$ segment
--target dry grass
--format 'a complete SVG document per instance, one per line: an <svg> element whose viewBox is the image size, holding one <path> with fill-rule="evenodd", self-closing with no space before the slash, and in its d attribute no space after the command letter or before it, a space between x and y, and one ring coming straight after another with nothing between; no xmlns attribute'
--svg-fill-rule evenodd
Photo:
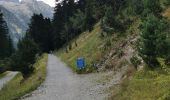
<svg viewBox="0 0 170 100"><path fill-rule="evenodd" d="M163 16L168 17L166 18L170 19L170 7L166 10L165 11L163 14Z"/></svg>

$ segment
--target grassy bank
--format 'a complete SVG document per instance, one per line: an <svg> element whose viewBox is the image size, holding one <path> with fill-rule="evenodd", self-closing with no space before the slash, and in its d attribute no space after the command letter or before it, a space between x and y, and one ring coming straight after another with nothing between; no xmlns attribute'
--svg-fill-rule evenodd
<svg viewBox="0 0 170 100"><path fill-rule="evenodd" d="M118 94L114 94L113 92L113 97L110 99L117 100L170 100L170 66L166 66L166 65L162 63L165 61L160 61L162 66L162 68L160 68L153 70L146 68L143 69L137 72L136 73L131 80L127 80L122 84L122 88ZM168 18L170 18L170 8L169 8L162 14Z"/></svg>
<svg viewBox="0 0 170 100"><path fill-rule="evenodd" d="M71 43L72 47L72 49L67 52L69 53L66 53L66 48L67 47L63 48L56 53L57 55L58 56L65 62L75 71L76 71L76 59L79 57L84 57L86 61L87 68L85 72L89 72L93 71L93 62L94 64L96 60L97 62L102 56L102 50L98 47L103 43L101 42L105 41L100 38L100 31L101 31L98 23L94 28L95 29L91 32L86 32L81 34L76 40L77 45L76 47L75 41L74 39Z"/></svg>
<svg viewBox="0 0 170 100"><path fill-rule="evenodd" d="M19 74L6 85L0 92L0 100L11 100L16 99L34 90L45 80L46 72L46 68L48 57L47 53L46 55L45 53L44 55L37 59L37 63L34 65L36 69L34 73L27 79L23 81L23 78L21 74Z"/></svg>
<svg viewBox="0 0 170 100"><path fill-rule="evenodd" d="M145 69L138 72L136 72L136 73L132 80L126 82L122 84L122 88L119 94L116 95L111 98L114 100L170 100L170 68L169 68L165 71L169 71L167 72L159 69L155 70L151 70Z"/></svg>
<svg viewBox="0 0 170 100"><path fill-rule="evenodd" d="M0 75L0 79L7 75L8 73L9 72L5 72L1 74Z"/></svg>

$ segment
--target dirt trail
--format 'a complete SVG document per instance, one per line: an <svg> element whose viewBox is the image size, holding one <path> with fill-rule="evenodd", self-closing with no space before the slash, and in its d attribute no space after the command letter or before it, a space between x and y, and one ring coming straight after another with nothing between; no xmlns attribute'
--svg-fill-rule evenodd
<svg viewBox="0 0 170 100"><path fill-rule="evenodd" d="M57 57L53 55L49 55L49 57L47 69L47 76L45 82L35 91L29 95L26 96L24 100L105 100L108 96L108 91L105 91L111 86L118 83L121 78L121 75L118 75L118 77L112 78L110 77L113 76L114 76L112 72L102 73L96 73L85 75L78 75L74 73L62 62ZM113 79L114 80L110 80L109 77Z"/></svg>

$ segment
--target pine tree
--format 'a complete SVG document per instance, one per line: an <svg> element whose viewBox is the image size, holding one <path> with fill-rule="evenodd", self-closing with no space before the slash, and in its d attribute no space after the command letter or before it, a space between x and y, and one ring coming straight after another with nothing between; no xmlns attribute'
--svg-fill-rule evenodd
<svg viewBox="0 0 170 100"><path fill-rule="evenodd" d="M92 1L91 0L87 0L87 2L85 10L85 19L83 24L84 26L84 30L92 31L94 23L95 23L95 19L93 15L93 11L92 7L93 9L92 5Z"/></svg>
<svg viewBox="0 0 170 100"><path fill-rule="evenodd" d="M50 50L54 50L54 46L53 42L54 40L54 36L52 32L52 24L49 18L44 18L42 14L36 15L38 14L34 14L32 17L31 22L29 26L29 30L28 28L26 36L29 38L34 40L38 45L43 52L49 52Z"/></svg>
<svg viewBox="0 0 170 100"><path fill-rule="evenodd" d="M3 18L3 14L1 12L0 14L0 60L4 59L5 57L9 57L11 55L13 51L13 47L11 39L9 36L8 32L8 28L6 23Z"/></svg>
<svg viewBox="0 0 170 100"><path fill-rule="evenodd" d="M152 14L149 14L146 19L143 23L141 28L141 32L142 32L140 36L141 37L140 42L139 53L141 57L142 57L144 61L148 66L153 68L158 66L159 64L157 60L157 57L160 57L165 58L165 56L168 52L168 44L166 40L167 40L167 26L168 24L164 20L159 18L160 17L156 17Z"/></svg>
<svg viewBox="0 0 170 100"><path fill-rule="evenodd" d="M12 70L16 71L20 71L22 74L24 78L26 78L31 74L33 73L34 69L34 68L33 64L35 63L37 55L38 55L40 51L36 43L32 40L27 38L23 38L23 39L19 41L18 46L18 48L14 55L12 55L11 60L12 58L11 63L11 65L10 65L12 69Z"/></svg>
<svg viewBox="0 0 170 100"><path fill-rule="evenodd" d="M144 7L143 0L132 0L130 1L130 5L132 12L136 15L141 15L144 9Z"/></svg>
<svg viewBox="0 0 170 100"><path fill-rule="evenodd" d="M73 0L63 0L62 2L58 3L55 7L54 11L53 24L53 32L55 39L55 46L58 50L60 48L69 41L71 41L69 40L75 36L74 34L75 34L72 27L72 23L70 22L70 18L73 17L77 10L78 9L79 9L80 5L83 4L82 2L79 6L79 3L77 3ZM80 2L82 1L77 1Z"/></svg>
<svg viewBox="0 0 170 100"><path fill-rule="evenodd" d="M156 40L158 37L158 36L155 31L156 28L157 30L157 24L159 24L158 20L155 16L152 15L148 16L146 21L142 24L141 42L139 50L140 57L141 56L146 64L150 67L156 67L158 64L157 57L156 44L157 46L156 41Z"/></svg>
<svg viewBox="0 0 170 100"><path fill-rule="evenodd" d="M56 44L54 44L57 50L58 49L62 46L62 45L64 41L63 41L61 37L62 36L61 33L62 29L63 31L64 21L64 17L62 16L64 16L63 12L62 8L63 10L61 3L60 3L56 5L54 9L53 23L52 21L53 26L52 24L53 28L54 40L55 40L54 43Z"/></svg>
<svg viewBox="0 0 170 100"><path fill-rule="evenodd" d="M77 10L77 12L73 15L75 16L71 17L69 21L70 21L71 24L72 22L72 27L76 36L80 34L83 30L82 20L83 22L85 19L84 14L81 10Z"/></svg>
<svg viewBox="0 0 170 100"><path fill-rule="evenodd" d="M160 5L160 0L143 0L144 4L144 10L143 15L146 16L151 13L152 13L156 16L160 16L160 14L162 10L161 6Z"/></svg>

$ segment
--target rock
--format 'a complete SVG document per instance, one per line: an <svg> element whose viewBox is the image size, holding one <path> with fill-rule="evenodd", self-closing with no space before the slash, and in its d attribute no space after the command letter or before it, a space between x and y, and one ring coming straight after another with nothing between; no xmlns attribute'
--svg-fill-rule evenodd
<svg viewBox="0 0 170 100"><path fill-rule="evenodd" d="M28 24L30 23L30 19L31 17L34 13L38 14L41 13L46 17L52 18L53 14L53 8L46 4L41 1L31 0L24 0L20 2L18 1L20 0L0 0L0 9L3 14L4 14L4 18L7 23L7 24L9 28L10 37L11 37L16 48L16 45L19 39L23 37L26 34L24 34L28 28Z"/></svg>

